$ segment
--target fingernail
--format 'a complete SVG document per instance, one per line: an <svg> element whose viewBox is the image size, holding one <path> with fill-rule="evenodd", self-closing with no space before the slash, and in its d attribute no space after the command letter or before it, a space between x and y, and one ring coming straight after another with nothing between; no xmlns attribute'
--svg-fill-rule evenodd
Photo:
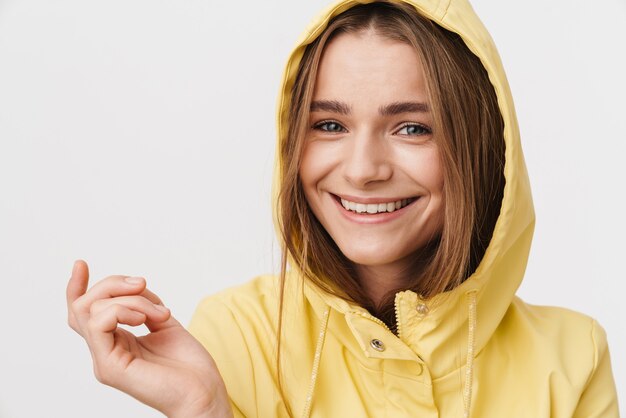
<svg viewBox="0 0 626 418"><path fill-rule="evenodd" d="M72 276L74 275L77 268L78 260L75 260L72 269Z"/></svg>
<svg viewBox="0 0 626 418"><path fill-rule="evenodd" d="M128 283L134 285L142 283L144 279L141 277L126 277L125 280Z"/></svg>

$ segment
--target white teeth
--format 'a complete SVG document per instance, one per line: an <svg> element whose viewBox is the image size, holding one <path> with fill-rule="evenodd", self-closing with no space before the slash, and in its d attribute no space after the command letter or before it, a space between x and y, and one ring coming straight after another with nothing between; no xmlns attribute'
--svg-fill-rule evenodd
<svg viewBox="0 0 626 418"><path fill-rule="evenodd" d="M344 208L351 211L358 213L365 213L372 214L388 212L393 212L405 206L410 203L416 199L403 199L393 202L375 204L365 204L348 201L348 200L341 198L341 203Z"/></svg>

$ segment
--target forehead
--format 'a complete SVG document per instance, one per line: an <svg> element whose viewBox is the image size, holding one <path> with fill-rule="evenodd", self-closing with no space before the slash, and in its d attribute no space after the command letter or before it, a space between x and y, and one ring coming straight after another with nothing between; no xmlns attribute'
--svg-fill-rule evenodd
<svg viewBox="0 0 626 418"><path fill-rule="evenodd" d="M362 100L365 96L370 100L386 101L426 99L426 85L422 66L414 47L406 43L385 38L371 31L358 33L341 34L333 38L326 46L323 52L315 83L314 99L341 99L347 101L351 98Z"/></svg>

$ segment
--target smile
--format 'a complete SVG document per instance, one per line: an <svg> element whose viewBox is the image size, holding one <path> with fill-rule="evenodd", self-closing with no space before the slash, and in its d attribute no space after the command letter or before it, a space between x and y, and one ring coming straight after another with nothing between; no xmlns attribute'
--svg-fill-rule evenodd
<svg viewBox="0 0 626 418"><path fill-rule="evenodd" d="M383 202L361 203L352 201L338 197L345 210L360 214L373 214L393 212L397 210L401 209L418 199L414 198L401 199L394 201Z"/></svg>

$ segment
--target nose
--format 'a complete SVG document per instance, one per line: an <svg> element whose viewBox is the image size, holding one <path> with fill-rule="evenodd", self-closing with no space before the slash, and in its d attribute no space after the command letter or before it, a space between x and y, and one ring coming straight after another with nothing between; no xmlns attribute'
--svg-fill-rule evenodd
<svg viewBox="0 0 626 418"><path fill-rule="evenodd" d="M391 176L393 171L387 150L384 142L385 138L372 133L365 133L358 135L354 135L347 143L348 145L345 150L343 169L343 175L346 180L356 188L363 188L372 183L388 180Z"/></svg>

